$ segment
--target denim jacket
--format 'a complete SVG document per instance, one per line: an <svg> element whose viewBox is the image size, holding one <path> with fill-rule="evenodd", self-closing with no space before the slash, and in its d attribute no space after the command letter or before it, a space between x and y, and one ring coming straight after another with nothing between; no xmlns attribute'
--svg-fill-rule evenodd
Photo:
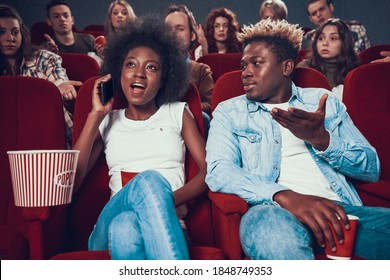
<svg viewBox="0 0 390 280"><path fill-rule="evenodd" d="M277 204L272 200L275 193L288 188L276 183L280 171L281 155L281 132L279 126L262 103L248 100L245 95L242 95L220 103L214 111L206 147L207 174L206 182L212 191L235 194L243 198L250 204ZM337 97L327 90L318 88L298 88L292 82L292 95L289 101L290 106L313 112L317 110L320 98L325 92L329 94L326 104L325 129L330 133L330 142L328 148L324 151L318 151L308 143L305 143L311 155L328 181L330 186L343 202L354 205L362 205L360 198L351 183L347 181L347 176L362 181L378 181L380 173L380 164L376 151L355 126L347 112L345 106Z"/></svg>

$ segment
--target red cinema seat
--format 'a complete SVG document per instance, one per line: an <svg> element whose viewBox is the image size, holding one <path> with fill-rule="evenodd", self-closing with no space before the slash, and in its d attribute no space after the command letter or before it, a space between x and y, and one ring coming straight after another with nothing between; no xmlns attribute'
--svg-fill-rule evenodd
<svg viewBox="0 0 390 280"><path fill-rule="evenodd" d="M296 67L294 71L292 80L295 84L296 86L304 88L309 87L323 88L328 90L332 90L327 79L326 76L319 71L313 68L305 67Z"/></svg>
<svg viewBox="0 0 390 280"><path fill-rule="evenodd" d="M20 150L47 150L51 149L60 150L66 149L65 126L63 104L59 90L54 84L43 79L17 76L15 77L0 77L0 94L2 101L2 110L0 110L0 229L0 253L1 259L46 259L64 249L65 236L66 205L45 207L19 207L15 206L12 188L11 175L7 151Z"/></svg>
<svg viewBox="0 0 390 280"><path fill-rule="evenodd" d="M390 69L390 63L385 62L383 63L373 63L365 64L351 71L347 76L344 83L343 101L354 123L371 144L376 148L381 164L381 173L380 180L374 183L354 182L358 192L365 205L386 207L390 207L390 149L388 145L390 142L390 107L390 81L389 77Z"/></svg>
<svg viewBox="0 0 390 280"><path fill-rule="evenodd" d="M214 82L216 82L220 76L227 72L235 70L239 70L242 68L240 62L242 57L242 53L228 53L222 54L216 53L212 53L200 57L197 61L209 65L211 69Z"/></svg>

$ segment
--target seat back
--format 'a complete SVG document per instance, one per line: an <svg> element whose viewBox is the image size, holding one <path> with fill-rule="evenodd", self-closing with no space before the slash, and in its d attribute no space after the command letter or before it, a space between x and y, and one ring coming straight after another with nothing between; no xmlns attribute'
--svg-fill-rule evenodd
<svg viewBox="0 0 390 280"><path fill-rule="evenodd" d="M71 80L84 82L90 78L99 75L100 67L97 61L92 57L86 54L78 53L59 53L62 59L62 66L66 71L67 76ZM74 113L74 105L75 101L71 101L66 103L66 108L70 113ZM80 88L76 87L77 92Z"/></svg>
<svg viewBox="0 0 390 280"><path fill-rule="evenodd" d="M390 207L390 151L388 144L390 141L390 132L388 128L390 125L390 81L387 74L390 73L390 63L383 63L372 63L365 64L351 71L347 76L344 83L343 100L349 114L357 127L367 139L371 145L375 147L379 157L381 165L381 173L379 182L368 183L352 181L365 205L385 207Z"/></svg>
<svg viewBox="0 0 390 280"><path fill-rule="evenodd" d="M293 74L292 80L295 84L296 86L304 88L309 87L323 88L328 90L332 90L327 79L326 76L317 70L313 68L305 67L296 67Z"/></svg>
<svg viewBox="0 0 390 280"><path fill-rule="evenodd" d="M384 44L380 45L374 45L360 52L358 55L361 61L361 65L369 63L374 60L378 59L383 58L380 54L381 51L390 51L390 44Z"/></svg>
<svg viewBox="0 0 390 280"><path fill-rule="evenodd" d="M86 54L78 53L59 53L62 59L62 66L66 71L68 78L72 80L84 82L90 78L99 75L100 68L98 62L92 57Z"/></svg>
<svg viewBox="0 0 390 280"><path fill-rule="evenodd" d="M100 24L91 24L86 26L85 26L83 30L86 31L94 31L105 32L105 28L104 25Z"/></svg>
<svg viewBox="0 0 390 280"><path fill-rule="evenodd" d="M390 112L390 81L389 77L390 69L390 63L371 63L360 66L351 71L345 79L343 94L343 102L346 106L349 114L355 124L367 139L377 150L381 163L381 179L390 180L390 150L388 146L390 142Z"/></svg>
<svg viewBox="0 0 390 280"><path fill-rule="evenodd" d="M47 34L52 37L54 34L52 27L47 24L46 21L44 21L34 22L30 29L31 37L31 42L36 45L38 46L42 44L42 43L46 41L44 34Z"/></svg>
<svg viewBox="0 0 390 280"><path fill-rule="evenodd" d="M223 54L215 53L211 53L201 57L196 61L209 65L211 69L214 82L216 82L220 76L227 72L235 70L241 70L241 64L240 62L242 57L242 53L227 53Z"/></svg>
<svg viewBox="0 0 390 280"><path fill-rule="evenodd" d="M69 251L86 250L88 238L99 215L102 209L109 199L110 195L108 169L103 152L98 161L92 169L87 175L81 187L74 197L71 205L69 223L69 230L68 234L70 238ZM214 243L211 216L211 205L206 193L189 203L189 212L186 218L186 222L193 245L197 245L212 246ZM93 77L85 82L81 87L76 101L74 115L73 143L76 142L82 130L92 104L91 95L93 86L95 81L98 77ZM200 132L204 137L204 131L200 97L195 85L192 84L189 89L183 101L187 102L194 116ZM186 155L186 160L185 167L187 180L191 179L198 171L198 167L189 152ZM127 105L120 100L116 92L114 99L114 108L123 108Z"/></svg>
<svg viewBox="0 0 390 280"><path fill-rule="evenodd" d="M214 86L211 103L213 111L219 103L223 101L237 96L243 94L245 94L242 83L241 76L242 70L234 70L236 71L231 71L224 74L218 79ZM320 72L312 68L304 67L296 67L295 71L293 75L293 81L297 86L302 87L315 87L324 88L328 90L331 90L328 82L326 77Z"/></svg>
<svg viewBox="0 0 390 280"><path fill-rule="evenodd" d="M31 224L25 221L22 215L25 208L15 206L12 189L11 176L7 151L13 150L56 149L66 149L65 125L62 101L58 88L52 83L43 79L27 77L18 76L14 77L0 77L0 94L2 102L2 110L0 110L0 214L0 225L6 225L11 227L22 233L26 238L30 240L38 237L30 235ZM60 240L63 235L61 227L57 224L55 229L48 225L53 222L48 220L44 226L42 234L49 232ZM33 212L35 209L37 215L41 215L45 217L50 209L44 208L29 208ZM35 252L31 249L31 255L35 255L43 256L43 252ZM55 249L46 247L49 251ZM51 242L48 240L42 240L45 242ZM48 226L48 231L44 228ZM38 243L38 239L33 241Z"/></svg>
<svg viewBox="0 0 390 280"><path fill-rule="evenodd" d="M242 70L234 70L236 71L231 71L224 74L218 79L214 86L212 94L211 107L212 112L216 108L219 103L226 100L240 95L245 94L242 83L241 76Z"/></svg>

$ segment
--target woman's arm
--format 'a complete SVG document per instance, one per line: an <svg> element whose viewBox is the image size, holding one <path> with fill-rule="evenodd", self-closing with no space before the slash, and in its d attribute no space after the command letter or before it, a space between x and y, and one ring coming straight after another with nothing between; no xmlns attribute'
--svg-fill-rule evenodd
<svg viewBox="0 0 390 280"><path fill-rule="evenodd" d="M197 24L195 32L197 33L198 37L198 42L201 47L202 47L201 56L208 54L208 43L204 33L204 31L201 24Z"/></svg>
<svg viewBox="0 0 390 280"><path fill-rule="evenodd" d="M106 82L111 78L109 74L96 80L95 83L92 94L92 107L91 111L88 115L87 119L82 131L73 148L75 150L79 150L80 152L77 165L75 183L74 187L75 191L79 188L85 176L95 163L102 151L104 144L99 132L99 125L106 115L111 111L113 100L110 100L104 107L102 104L98 92L98 85L102 82Z"/></svg>
<svg viewBox="0 0 390 280"><path fill-rule="evenodd" d="M205 150L205 140L201 135L198 129L194 118L190 111L186 107L183 113L183 119L182 136L186 145L188 153L189 151L197 164L199 168L199 172L193 179L186 183L183 187L179 189L174 192L175 205L177 206L182 204L190 200L207 191L207 186L205 182L206 171Z"/></svg>

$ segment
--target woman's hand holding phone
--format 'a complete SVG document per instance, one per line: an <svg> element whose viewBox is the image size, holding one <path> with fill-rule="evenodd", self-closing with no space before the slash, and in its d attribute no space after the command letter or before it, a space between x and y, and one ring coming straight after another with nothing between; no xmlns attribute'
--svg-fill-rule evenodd
<svg viewBox="0 0 390 280"><path fill-rule="evenodd" d="M92 110L98 112L102 113L105 115L109 112L110 112L112 108L114 91L111 76L110 74L103 76L96 80L95 83L93 91L92 102Z"/></svg>

